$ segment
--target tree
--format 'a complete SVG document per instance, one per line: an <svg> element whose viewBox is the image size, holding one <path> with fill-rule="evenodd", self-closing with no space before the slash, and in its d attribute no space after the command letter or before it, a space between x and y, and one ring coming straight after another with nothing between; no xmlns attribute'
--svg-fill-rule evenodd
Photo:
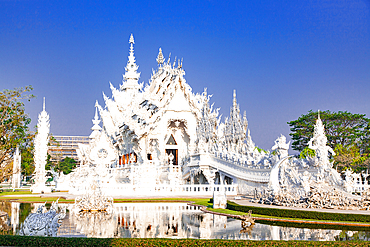
<svg viewBox="0 0 370 247"><path fill-rule="evenodd" d="M320 113L320 117L325 127L325 133L328 139L327 145L333 149L336 155L332 157L335 166L342 170L348 168L350 168L358 172L367 168L370 163L370 150L369 146L370 142L370 119L366 119L365 114L354 114L347 112L331 112L328 110ZM310 110L307 115L303 115L296 120L288 122L291 132L290 134L293 140L292 147L295 150L300 151L300 157L303 158L314 155L314 151L308 148L308 141L312 138L317 117L318 117L318 112L314 112Z"/></svg>
<svg viewBox="0 0 370 247"><path fill-rule="evenodd" d="M300 153L299 158L302 159L307 159L309 157L314 157L316 154L315 150L308 148L310 147L305 147Z"/></svg>
<svg viewBox="0 0 370 247"><path fill-rule="evenodd" d="M58 167L58 171L62 171L65 175L69 174L75 167L76 169L76 162L73 158L65 157L60 163L59 161Z"/></svg>
<svg viewBox="0 0 370 247"><path fill-rule="evenodd" d="M25 176L31 176L33 173L35 169L33 151L34 153L34 141L35 133L29 133L29 137L28 135L29 140L27 142L23 144L20 150L21 156L21 166L22 174Z"/></svg>
<svg viewBox="0 0 370 247"><path fill-rule="evenodd" d="M6 89L0 92L0 168L0 182L7 178L12 174L12 157L18 145L22 151L22 146L27 144L32 138L28 126L31 120L25 112L23 100L29 100L35 96L33 94L25 94L33 89L30 85L23 88L16 88L13 90Z"/></svg>
<svg viewBox="0 0 370 247"><path fill-rule="evenodd" d="M328 145L334 149L335 149L336 145L340 144L345 147L354 144L358 146L360 150L360 153L366 153L370 152L369 148L370 128L370 119L366 119L365 114L354 114L347 112L331 112L329 110L320 112L320 117L325 127L326 135L328 139ZM314 112L310 110L307 115L303 115L296 120L288 122L291 131L290 135L293 141L292 146L293 150L301 151L308 145L308 141L312 138L315 124L318 114L318 112Z"/></svg>
<svg viewBox="0 0 370 247"><path fill-rule="evenodd" d="M353 171L358 173L369 168L370 162L370 154L368 153L362 154L361 155L360 150L357 146L353 144L346 147L345 147L340 144L338 144L334 150L336 154L334 157L334 165L341 170L351 168Z"/></svg>

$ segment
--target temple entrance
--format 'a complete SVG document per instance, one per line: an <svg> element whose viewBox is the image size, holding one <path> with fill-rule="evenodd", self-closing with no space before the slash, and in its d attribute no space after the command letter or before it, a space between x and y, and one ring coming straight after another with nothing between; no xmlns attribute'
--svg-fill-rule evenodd
<svg viewBox="0 0 370 247"><path fill-rule="evenodd" d="M174 158L173 159L173 165L178 165L178 151L177 144L176 140L175 140L173 135L171 134L166 143L166 147L165 151L167 155L171 155L172 154ZM170 162L170 159L168 159L168 162Z"/></svg>
<svg viewBox="0 0 370 247"><path fill-rule="evenodd" d="M168 155L172 154L174 157L173 161L173 165L178 165L178 149L167 149L165 150ZM168 161L170 161L169 159Z"/></svg>

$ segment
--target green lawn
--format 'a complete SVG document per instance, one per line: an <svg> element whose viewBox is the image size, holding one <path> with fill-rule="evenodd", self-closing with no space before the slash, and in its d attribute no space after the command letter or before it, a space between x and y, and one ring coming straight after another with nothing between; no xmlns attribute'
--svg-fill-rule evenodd
<svg viewBox="0 0 370 247"><path fill-rule="evenodd" d="M12 192L14 191L8 191L0 192L0 197L6 195L18 195L33 194L29 191L24 191L20 190L22 191L18 191Z"/></svg>

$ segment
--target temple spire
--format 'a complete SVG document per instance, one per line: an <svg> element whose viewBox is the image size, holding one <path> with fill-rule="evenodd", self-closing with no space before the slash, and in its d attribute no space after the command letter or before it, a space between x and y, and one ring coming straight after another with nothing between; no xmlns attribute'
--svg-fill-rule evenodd
<svg viewBox="0 0 370 247"><path fill-rule="evenodd" d="M163 65L164 61L164 57L162 51L161 47L160 49L159 47L159 52L156 60L159 66L162 65Z"/></svg>
<svg viewBox="0 0 370 247"><path fill-rule="evenodd" d="M43 112L42 110L38 117L37 129L37 133L34 139L34 146L35 150L34 152L35 172L34 179L35 183L31 187L31 191L34 193L38 193L51 191L50 187L47 187L45 183L47 179L46 176L45 166L46 164L49 138L50 126L50 121L48 113L45 110L45 99L44 97L43 106Z"/></svg>
<svg viewBox="0 0 370 247"><path fill-rule="evenodd" d="M134 38L132 33L130 36L129 42L131 45L132 51L133 49L133 44L136 44L134 42Z"/></svg>
<svg viewBox="0 0 370 247"><path fill-rule="evenodd" d="M45 97L43 97L43 111L45 111Z"/></svg>
<svg viewBox="0 0 370 247"><path fill-rule="evenodd" d="M125 68L125 73L123 76L123 81L121 86L121 90L124 91L128 89L133 89L134 91L138 91L140 87L138 83L138 81L140 77L140 73L137 72L139 66L136 63L135 57L134 54L134 49L133 45L135 44L133 35L131 34L129 41L130 45L130 50L127 64Z"/></svg>
<svg viewBox="0 0 370 247"><path fill-rule="evenodd" d="M237 106L236 94L236 90L234 90L233 93L233 104L234 110Z"/></svg>
<svg viewBox="0 0 370 247"><path fill-rule="evenodd" d="M91 139L95 138L102 128L99 125L101 121L98 116L98 105L99 107L98 101L96 101L95 106L95 115L93 120L92 121L94 125L93 126L91 129L93 131L90 135L89 138Z"/></svg>

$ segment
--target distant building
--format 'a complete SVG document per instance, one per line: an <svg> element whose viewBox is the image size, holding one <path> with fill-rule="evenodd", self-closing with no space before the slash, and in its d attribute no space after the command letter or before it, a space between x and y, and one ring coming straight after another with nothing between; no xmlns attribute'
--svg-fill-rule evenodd
<svg viewBox="0 0 370 247"><path fill-rule="evenodd" d="M89 144L89 137L87 136L53 136L55 140L51 142L51 144L48 149L48 153L51 157L51 161L55 161L62 160L67 157L72 158L78 162L79 163L78 155L77 154L76 149L78 149L78 144Z"/></svg>

